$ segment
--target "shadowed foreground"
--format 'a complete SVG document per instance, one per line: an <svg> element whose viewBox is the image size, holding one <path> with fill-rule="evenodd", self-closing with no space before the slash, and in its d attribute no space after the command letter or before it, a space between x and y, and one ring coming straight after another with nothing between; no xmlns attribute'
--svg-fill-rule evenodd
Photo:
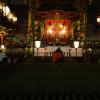
<svg viewBox="0 0 100 100"><path fill-rule="evenodd" d="M20 98L16 100L49 100L48 98L52 98L50 100L81 100L82 97L82 100L99 100L100 98L100 65L96 64L53 64L47 63L49 64L38 63L40 64L15 64L17 65L11 64L1 64L0 67L0 91L1 93L0 100L8 100L8 99L5 98L10 98L9 100L15 100L15 99L16 98Z"/></svg>

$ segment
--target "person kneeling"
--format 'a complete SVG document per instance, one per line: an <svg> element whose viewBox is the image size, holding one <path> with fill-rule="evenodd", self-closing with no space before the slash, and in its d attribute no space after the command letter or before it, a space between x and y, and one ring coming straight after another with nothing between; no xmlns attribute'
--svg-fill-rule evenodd
<svg viewBox="0 0 100 100"><path fill-rule="evenodd" d="M60 49L59 47L52 55L53 61L54 63L59 62L63 62L64 61L64 57L63 53Z"/></svg>

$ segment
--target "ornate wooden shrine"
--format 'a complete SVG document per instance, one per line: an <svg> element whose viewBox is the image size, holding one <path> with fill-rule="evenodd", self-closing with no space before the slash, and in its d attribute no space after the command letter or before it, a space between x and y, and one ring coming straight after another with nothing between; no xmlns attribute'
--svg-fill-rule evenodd
<svg viewBox="0 0 100 100"><path fill-rule="evenodd" d="M40 5L39 4L39 0L35 0L37 1L36 4L35 8L33 9L31 1L33 0L28 0L30 1L29 4L29 12L28 19L29 17L28 22L28 35L35 35L33 36L34 40L41 40L47 44L52 43L58 42L59 43L69 43L69 41L74 40L81 40L83 41L85 37L85 13L83 9L78 9L78 10L73 12L60 9L55 9L57 8L53 9L45 10L38 9ZM33 33L32 32L32 26L33 20L34 22L34 29ZM34 16L33 14L34 11ZM32 33L32 34L29 34L31 33ZM34 20L33 19L34 17Z"/></svg>
<svg viewBox="0 0 100 100"><path fill-rule="evenodd" d="M81 14L77 12L70 12L59 9L54 9L56 10L52 10L40 12L36 12L35 30L35 39L41 39L46 42L48 43L55 42L61 42L66 43L72 39L72 38L77 39L79 40L84 38L83 26L80 24L84 22L81 22L82 18L80 18L81 16Z"/></svg>

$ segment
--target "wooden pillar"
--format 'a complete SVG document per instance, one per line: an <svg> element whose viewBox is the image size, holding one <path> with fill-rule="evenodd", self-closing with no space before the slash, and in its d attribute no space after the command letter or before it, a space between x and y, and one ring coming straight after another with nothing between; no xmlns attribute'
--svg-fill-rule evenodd
<svg viewBox="0 0 100 100"><path fill-rule="evenodd" d="M32 32L32 0L28 0L27 2L28 8L28 17L27 28L27 32L29 36L30 32Z"/></svg>
<svg viewBox="0 0 100 100"><path fill-rule="evenodd" d="M32 48L33 54L34 57L34 29L35 17L34 18L35 14L35 10L33 9L35 9L35 5L34 0L27 0L28 10L28 17L27 21L28 19L27 24L27 37L31 37L33 39L31 44L30 44Z"/></svg>

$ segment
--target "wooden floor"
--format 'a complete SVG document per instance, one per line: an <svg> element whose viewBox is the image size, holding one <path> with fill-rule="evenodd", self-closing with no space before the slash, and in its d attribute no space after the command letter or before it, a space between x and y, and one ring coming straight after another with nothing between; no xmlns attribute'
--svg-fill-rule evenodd
<svg viewBox="0 0 100 100"><path fill-rule="evenodd" d="M40 91L36 92L26 92L22 93L14 92L13 93L5 92L0 93L0 100L100 100L100 93L95 91L96 92L72 92L74 91L68 92L43 92Z"/></svg>
<svg viewBox="0 0 100 100"><path fill-rule="evenodd" d="M88 100L87 98L91 98L89 100L100 100L100 77L100 65L98 64L61 64L43 63L39 63L37 64L1 64L0 67L0 90L1 94L0 98L6 98L5 95L9 95L9 98L13 98L19 95L19 97L17 98L23 98L25 95L25 98L38 98L36 99L25 99L26 100L44 100L43 98L48 98L49 95L51 99L50 100ZM9 100L7 99L0 99L1 100ZM25 100L23 99L16 99L17 100ZM8 99L11 100L16 100L14 99ZM72 94L73 95L72 99L71 98ZM67 97L70 99L65 99ZM57 99L57 98L61 98L62 99ZM83 98L84 99L79 99L79 98ZM77 99L73 99L73 97L75 98ZM45 100L49 100L49 99L45 99ZM61 93L61 95L58 94ZM92 99L95 98L97 99ZM11 95L13 96L10 96ZM40 98L42 99L39 99Z"/></svg>

